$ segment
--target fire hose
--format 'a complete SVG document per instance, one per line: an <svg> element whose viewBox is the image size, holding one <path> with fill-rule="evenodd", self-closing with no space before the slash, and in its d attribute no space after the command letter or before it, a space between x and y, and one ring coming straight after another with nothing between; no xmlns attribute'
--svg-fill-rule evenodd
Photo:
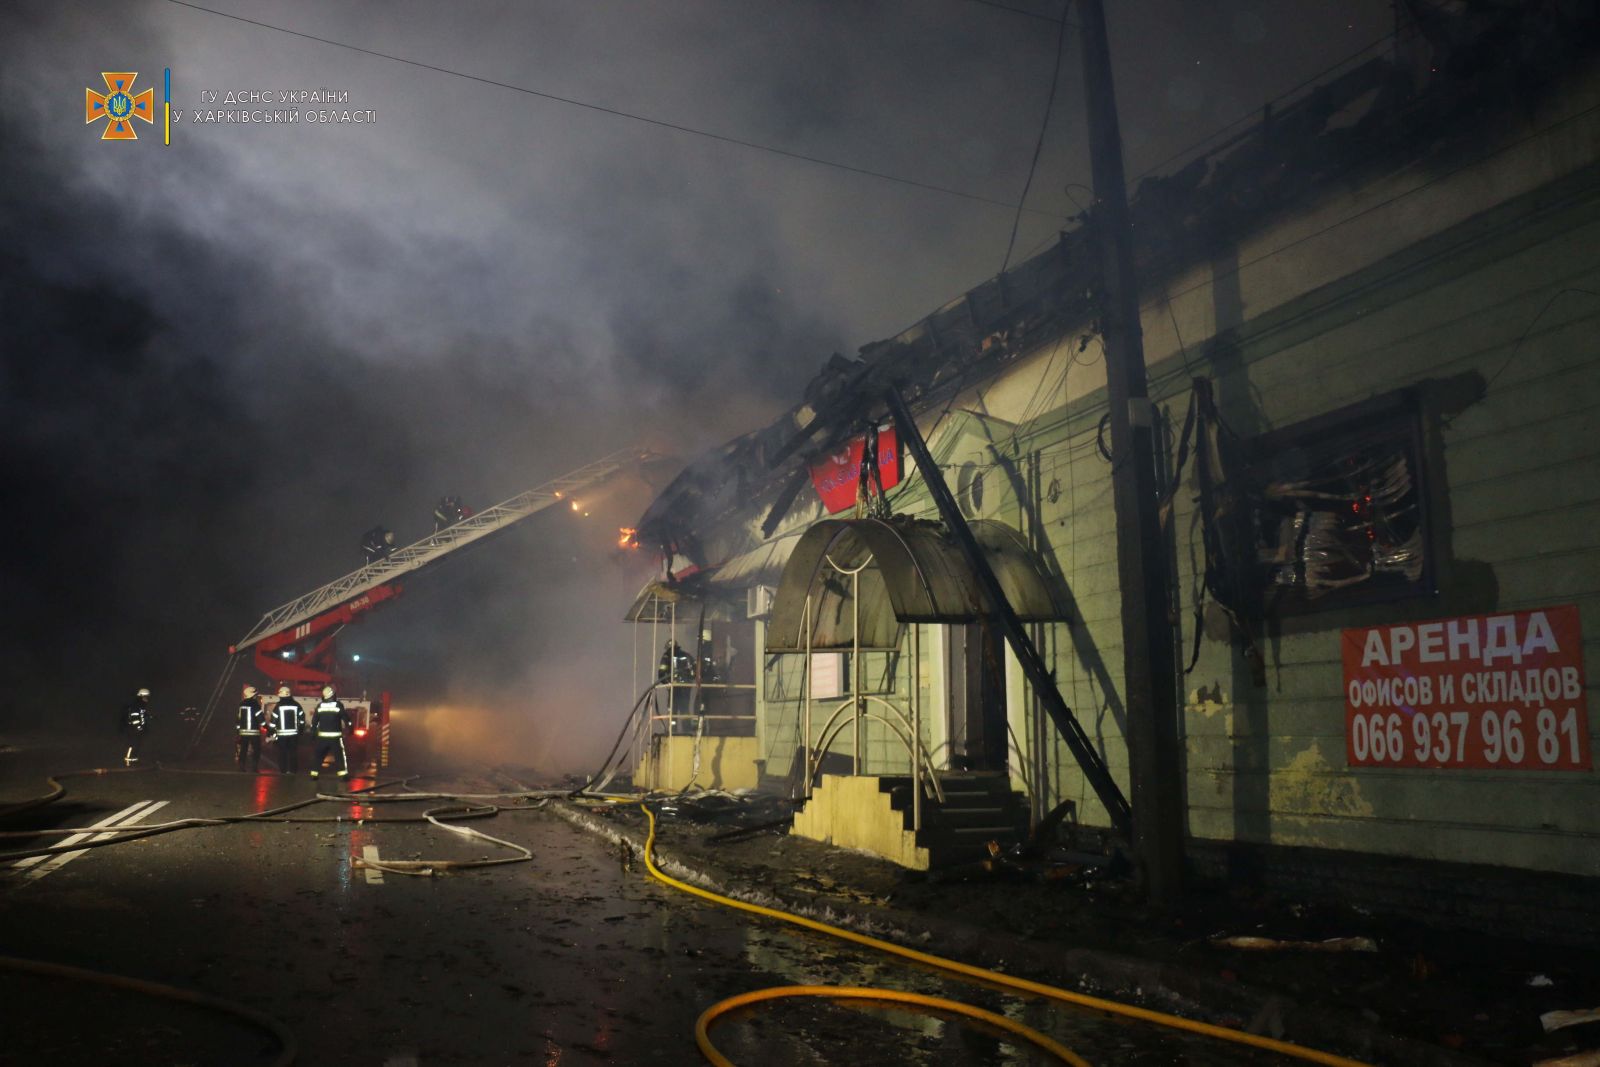
<svg viewBox="0 0 1600 1067"><path fill-rule="evenodd" d="M912 949L804 916L728 897L674 878L660 870L653 857L657 823L653 812L641 801L609 801L636 805L644 810L650 826L643 854L648 873L668 886L716 904L809 929L941 971L1074 1006L1272 1052L1329 1067L1369 1067L1361 1061L1267 1037L1059 988ZM982 1018L977 1009L967 1010L967 1006L951 1007L955 1002L929 1003L943 998L918 999L916 995L889 990L818 986L786 986L737 995L712 1005L703 1012L694 1026L697 1044L706 1059L716 1067L735 1067L710 1041L709 1031L719 1018L750 1003L795 996L835 997L921 1004ZM985 1020L1054 1053L1066 1063L1084 1067L1084 1060L1043 1035L997 1015Z"/></svg>

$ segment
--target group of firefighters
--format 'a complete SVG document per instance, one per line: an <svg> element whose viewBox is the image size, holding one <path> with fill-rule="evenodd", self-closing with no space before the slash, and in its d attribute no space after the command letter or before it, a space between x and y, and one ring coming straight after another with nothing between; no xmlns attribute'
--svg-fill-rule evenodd
<svg viewBox="0 0 1600 1067"><path fill-rule="evenodd" d="M338 777L349 775L345 736L354 723L343 703L336 699L333 685L323 686L320 699L309 716L286 684L279 687L276 698L262 699L254 685L244 685L236 717L238 769L258 770L263 742L274 745L281 774L299 774L300 736L310 734L316 739L309 776L316 779L324 763L331 757ZM150 725L150 690L142 687L120 713L120 726L130 741L124 757L125 766L137 764L142 743Z"/></svg>

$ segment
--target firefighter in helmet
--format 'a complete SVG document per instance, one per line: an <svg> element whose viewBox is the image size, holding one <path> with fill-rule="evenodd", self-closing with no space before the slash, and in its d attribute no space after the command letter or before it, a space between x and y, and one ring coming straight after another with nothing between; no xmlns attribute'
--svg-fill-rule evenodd
<svg viewBox="0 0 1600 1067"><path fill-rule="evenodd" d="M119 728L128 735L129 742L124 758L125 766L131 766L138 762L143 740L149 725L150 717L149 705L150 693L149 688L138 688L133 700L124 706L119 715Z"/></svg>
<svg viewBox="0 0 1600 1067"><path fill-rule="evenodd" d="M370 565L387 558L392 552L395 542L395 534L380 525L367 530L362 536L361 544L366 564Z"/></svg>
<svg viewBox="0 0 1600 1067"><path fill-rule="evenodd" d="M454 495L447 495L442 497L435 506L433 513L436 533L462 520L465 516L465 510L459 498Z"/></svg>
<svg viewBox="0 0 1600 1067"><path fill-rule="evenodd" d="M301 705L292 697L290 685L284 684L279 686L277 701L270 714L268 722L269 742L275 744L280 773L287 774L298 774L298 759L299 737L306 727L306 717Z"/></svg>
<svg viewBox="0 0 1600 1067"><path fill-rule="evenodd" d="M237 715L237 768L244 771L247 753L250 761L250 770L255 773L259 768L262 740L266 727L266 716L254 685L244 685Z"/></svg>
<svg viewBox="0 0 1600 1067"><path fill-rule="evenodd" d="M318 777L325 758L331 754L335 760L337 777L345 777L349 774L344 738L344 734L351 724L351 718L344 705L335 698L335 688L331 685L325 685L322 689L322 699L317 705L311 716L316 742L310 772L312 778Z"/></svg>

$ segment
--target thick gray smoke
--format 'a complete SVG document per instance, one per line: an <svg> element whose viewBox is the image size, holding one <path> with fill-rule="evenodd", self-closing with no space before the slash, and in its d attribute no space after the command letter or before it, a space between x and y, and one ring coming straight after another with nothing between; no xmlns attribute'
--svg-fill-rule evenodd
<svg viewBox="0 0 1600 1067"><path fill-rule="evenodd" d="M111 707L139 684L157 689L157 711L202 701L227 647L267 609L356 566L359 532L381 521L407 541L427 531L432 500L453 491L480 508L629 443L687 455L757 425L790 403L827 355L897 331L995 270L1012 223L1009 210L781 158L319 43L160 0L118 6L25 0L0 43L0 485L13 511L3 536L0 724L109 723ZM217 9L445 67L1010 201L1021 191L1054 55L1053 24L974 3L641 4L217 3ZM614 559L615 529L642 511L650 487L624 485L585 522L549 514L412 584L405 599L349 636L402 708L471 708L455 721L516 738L542 767L576 770L603 750L629 697L617 684L631 641L619 618L642 578L639 561ZM1380 0L1326 4L1290 20L1262 0L1234 0L1219 20L1176 0L1112 5L1132 172L1293 81L1382 31ZM166 148L157 123L131 143L102 142L77 109L103 70L135 71L160 103L162 68L172 68L174 107L196 109L202 91L338 89L379 118L372 126L177 124ZM1029 249L1075 212L1067 184L1084 181L1076 42L1070 35L1058 103L1018 245ZM1295 51L1283 36L1297 19L1326 22L1322 41Z"/></svg>

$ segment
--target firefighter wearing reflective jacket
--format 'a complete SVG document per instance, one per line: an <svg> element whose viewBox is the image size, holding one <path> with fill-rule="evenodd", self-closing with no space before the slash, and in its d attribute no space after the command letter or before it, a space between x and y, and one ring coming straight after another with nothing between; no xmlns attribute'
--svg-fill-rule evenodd
<svg viewBox="0 0 1600 1067"><path fill-rule="evenodd" d="M150 690L146 688L139 688L133 701L123 707L119 717L120 730L128 734L129 742L124 758L125 765L130 766L137 762L145 733L149 725L149 708Z"/></svg>
<svg viewBox="0 0 1600 1067"><path fill-rule="evenodd" d="M316 740L310 776L314 778L318 777L325 758L330 754L334 756L339 778L349 774L343 735L351 724L351 719L343 704L334 698L335 691L333 686L329 685L322 688L322 699L312 714L312 727Z"/></svg>
<svg viewBox="0 0 1600 1067"><path fill-rule="evenodd" d="M299 739L306 726L305 711L292 696L289 685L281 685L278 691L278 698L268 718L269 741L275 745L280 773L288 774L298 774L298 759Z"/></svg>
<svg viewBox="0 0 1600 1067"><path fill-rule="evenodd" d="M247 754L250 760L250 771L258 771L261 751L262 737L266 727L266 716L254 685L245 685L237 716L238 743L237 748L237 766L244 771Z"/></svg>

